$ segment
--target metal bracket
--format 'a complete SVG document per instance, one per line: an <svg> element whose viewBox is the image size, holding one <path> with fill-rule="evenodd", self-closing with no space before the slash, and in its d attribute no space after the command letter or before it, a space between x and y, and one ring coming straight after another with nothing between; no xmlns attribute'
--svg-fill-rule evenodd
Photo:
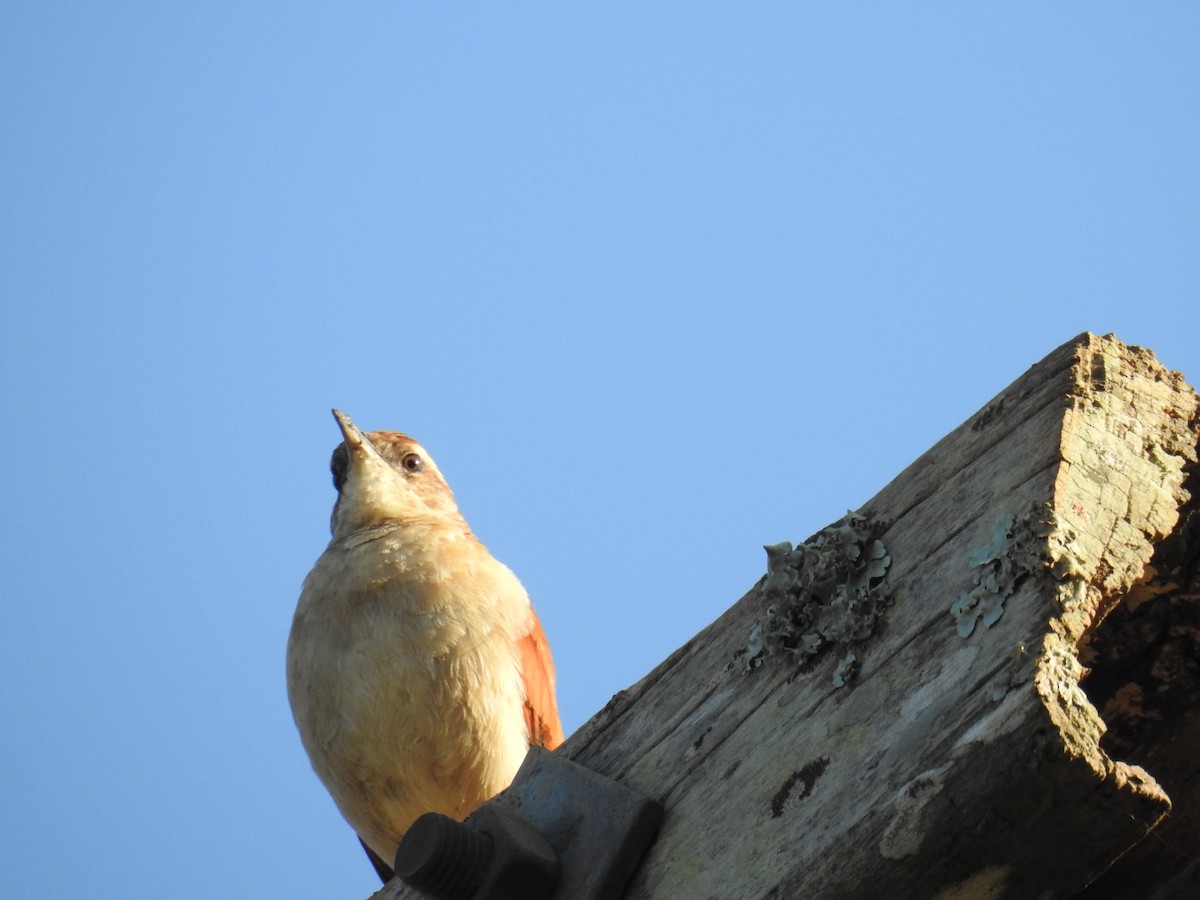
<svg viewBox="0 0 1200 900"><path fill-rule="evenodd" d="M663 815L663 805L558 755L538 747L531 747L511 786L460 823L439 814L428 814L417 820L401 842L395 861L396 873L406 884L437 900L619 900L629 880L657 831Z"/></svg>

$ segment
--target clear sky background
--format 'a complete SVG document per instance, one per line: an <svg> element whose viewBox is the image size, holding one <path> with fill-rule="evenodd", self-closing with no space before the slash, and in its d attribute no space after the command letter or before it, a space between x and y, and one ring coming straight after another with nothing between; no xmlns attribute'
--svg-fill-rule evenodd
<svg viewBox="0 0 1200 900"><path fill-rule="evenodd" d="M559 4L66 3L17 1L0 5L0 380L4 409L0 622L0 892L4 898L366 898L378 885L356 842L309 768L287 709L282 655L300 582L328 539L335 404L365 427L408 430L434 454L477 533L529 588L556 651L561 709L569 732L738 599L766 569L762 543L801 539L856 506L1048 352L1082 331L1114 332L1200 382L1200 3L608 3L569 13Z"/></svg>

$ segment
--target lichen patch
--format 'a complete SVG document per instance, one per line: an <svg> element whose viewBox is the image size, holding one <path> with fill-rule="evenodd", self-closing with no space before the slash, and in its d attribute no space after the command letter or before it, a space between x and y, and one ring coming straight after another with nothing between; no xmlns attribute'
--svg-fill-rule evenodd
<svg viewBox="0 0 1200 900"><path fill-rule="evenodd" d="M747 641L745 672L758 668L772 651L782 650L804 664L830 645L853 647L870 637L891 595L884 578L892 560L879 536L884 528L866 516L852 512L794 548L790 541L767 546L768 572L759 589L759 596L766 605L765 618L754 624ZM852 649L841 660L832 678L835 686L842 687L856 676L861 659Z"/></svg>
<svg viewBox="0 0 1200 900"><path fill-rule="evenodd" d="M1003 617L1005 600L1014 593L1021 582L1029 575L1049 570L1059 580L1079 579L1081 566L1071 548L1073 532L1060 527L1051 507L1045 503L1036 503L1019 515L1002 516L994 525L990 542L969 554L968 563L973 569L973 587L951 603L950 611L960 637L968 638L980 623L989 628Z"/></svg>

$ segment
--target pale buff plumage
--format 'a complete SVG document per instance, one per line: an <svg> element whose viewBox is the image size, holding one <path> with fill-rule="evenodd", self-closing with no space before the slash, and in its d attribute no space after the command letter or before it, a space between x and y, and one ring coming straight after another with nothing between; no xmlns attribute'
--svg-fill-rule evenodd
<svg viewBox="0 0 1200 900"><path fill-rule="evenodd" d="M304 583L287 647L288 694L301 737L314 769L363 843L381 860L390 864L400 837L416 817L431 810L461 818L510 783L531 742L553 748L563 739L554 697L554 672L544 635L520 581L473 537L435 463L418 443L397 432L361 433L345 415L335 412L346 440L335 452L333 467L339 495L332 518L333 538Z"/></svg>

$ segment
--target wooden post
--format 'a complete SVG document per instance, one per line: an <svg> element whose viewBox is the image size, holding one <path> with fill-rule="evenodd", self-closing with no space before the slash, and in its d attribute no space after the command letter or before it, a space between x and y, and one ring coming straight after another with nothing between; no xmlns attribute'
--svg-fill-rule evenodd
<svg viewBox="0 0 1200 900"><path fill-rule="evenodd" d="M1196 452L1200 423L1196 393L1147 351L1087 333L1056 350L914 463L861 509L800 545L770 548L768 576L718 619L593 717L557 752L665 803L664 827L630 885L627 900L882 898L1177 898L1200 896L1200 701L1199 471ZM400 884L390 884L374 900L416 897Z"/></svg>

